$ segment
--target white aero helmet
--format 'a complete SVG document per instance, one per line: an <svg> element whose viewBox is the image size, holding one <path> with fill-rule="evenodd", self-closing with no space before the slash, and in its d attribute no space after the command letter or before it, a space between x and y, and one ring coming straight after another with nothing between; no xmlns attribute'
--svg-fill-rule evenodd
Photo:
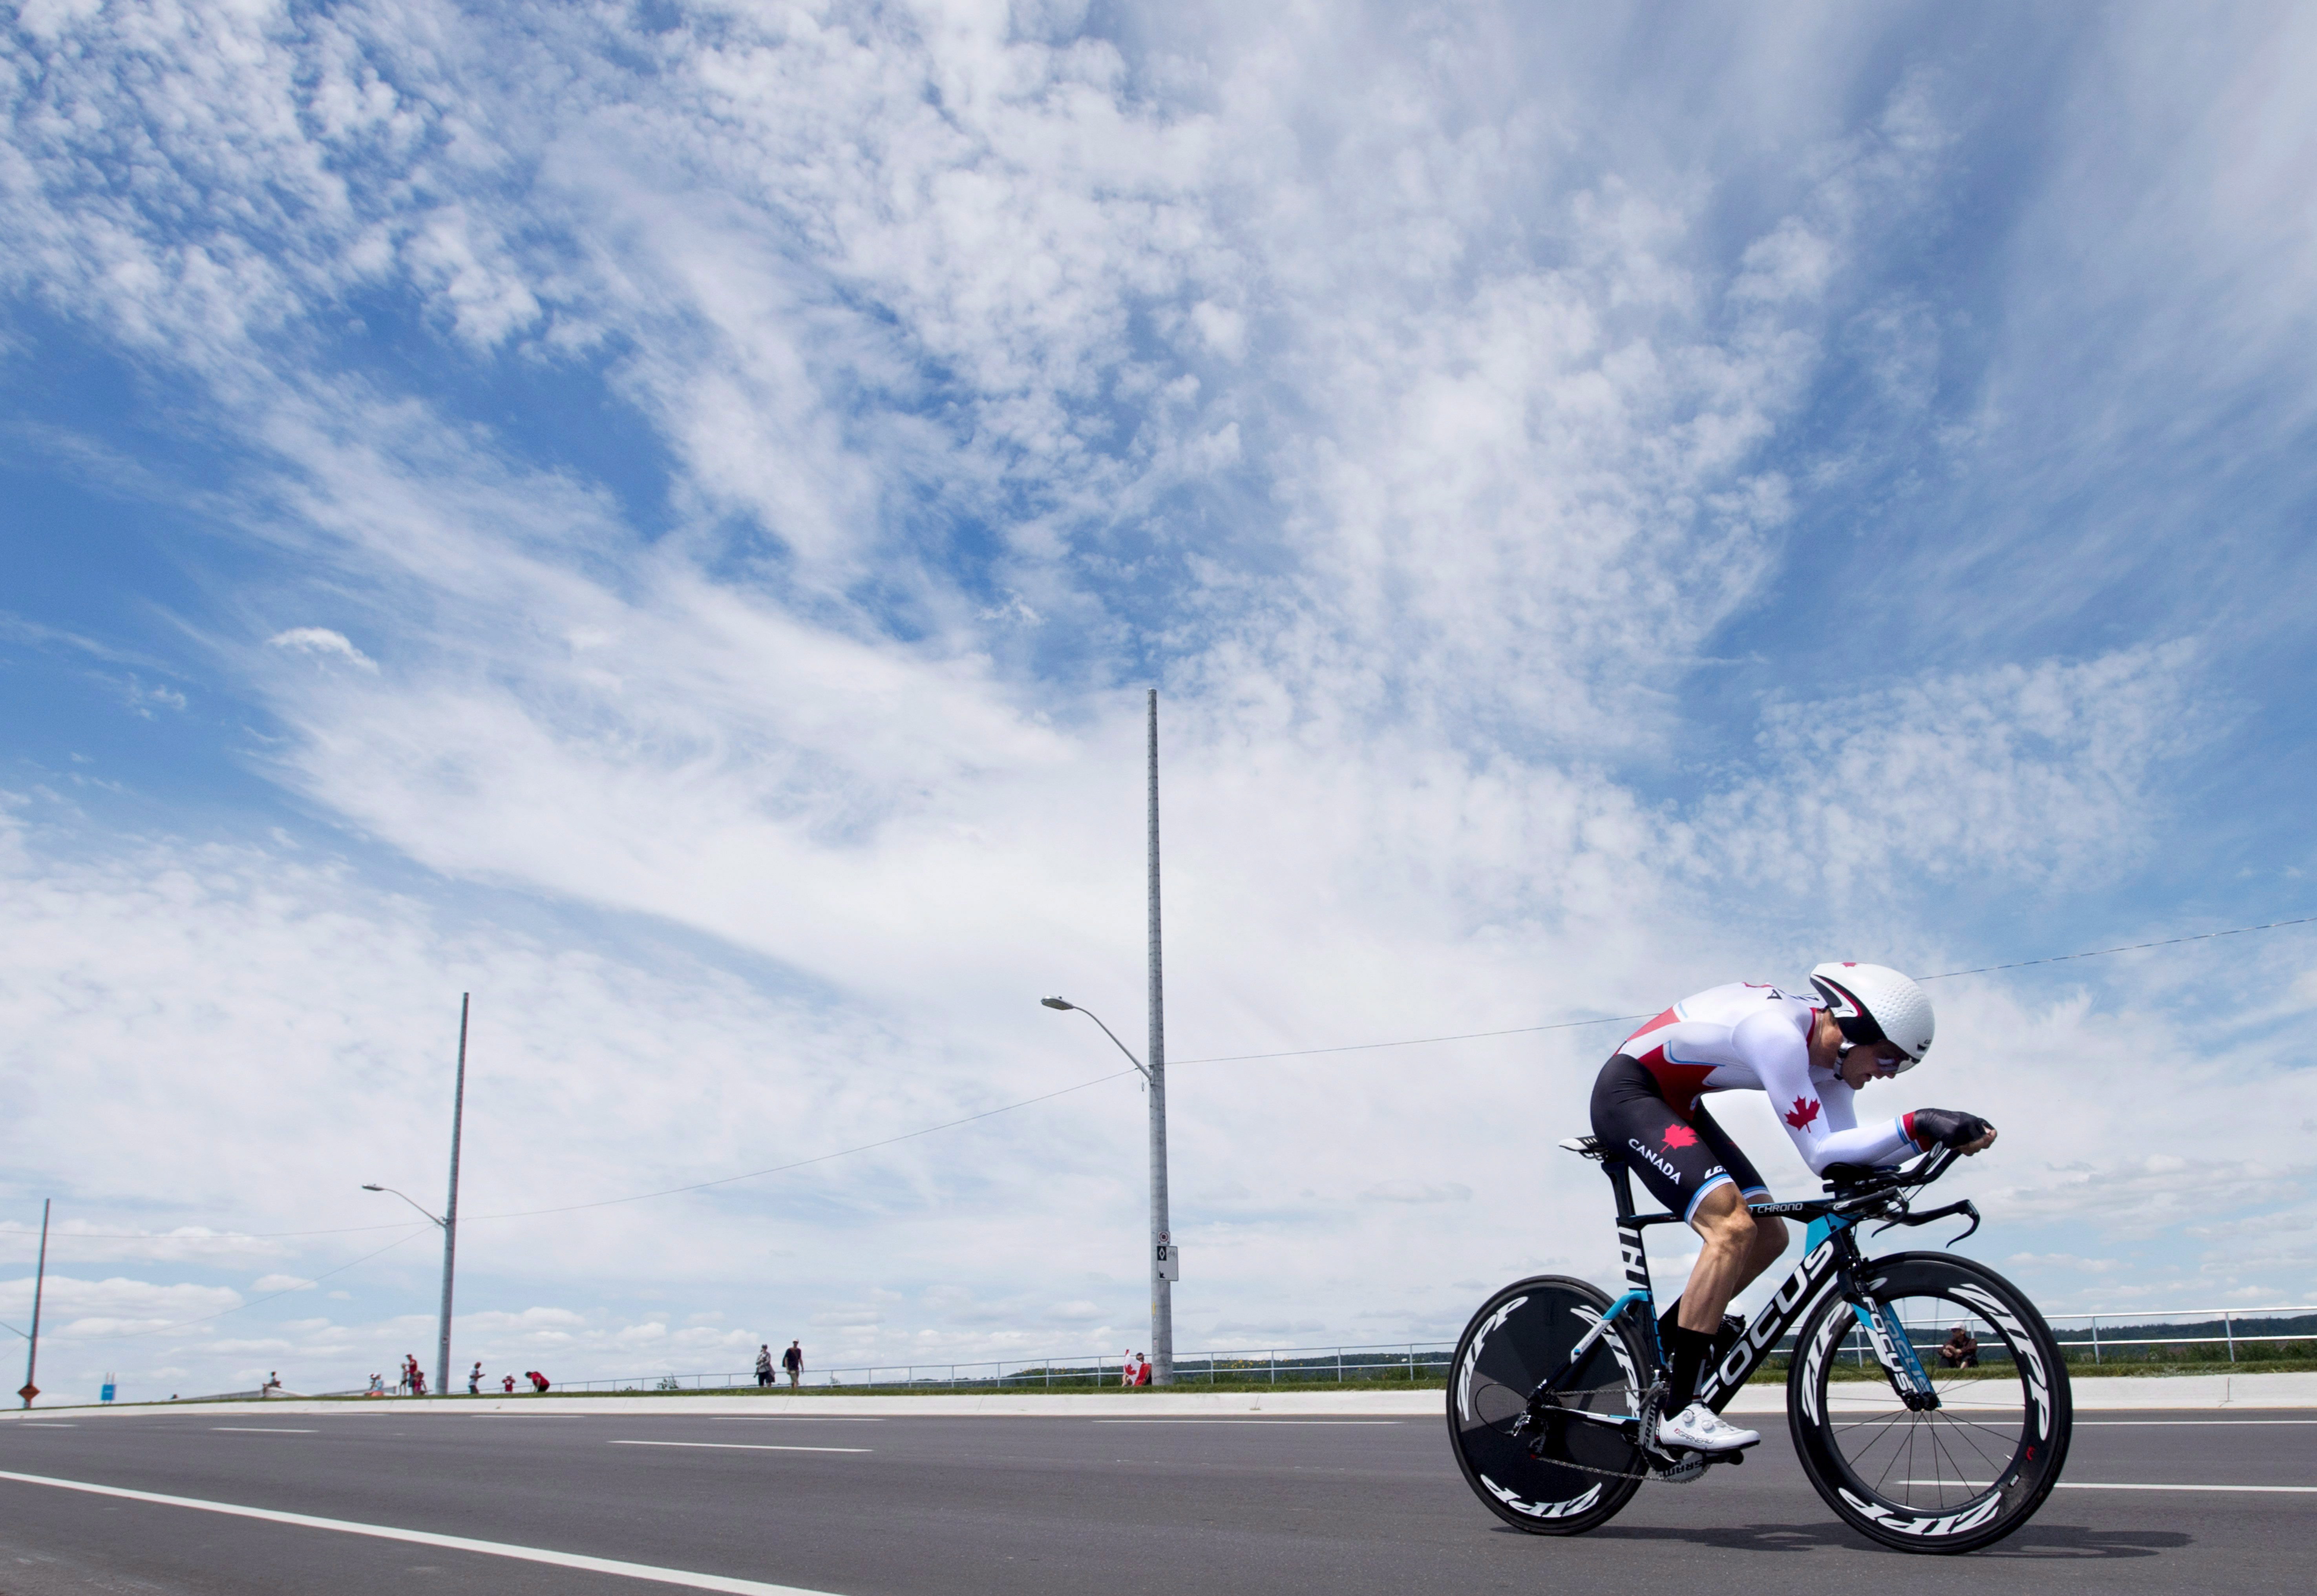
<svg viewBox="0 0 2317 1596"><path fill-rule="evenodd" d="M1889 1039L1906 1056L1897 1067L1901 1072L1919 1063L1934 1039L1935 1017L1929 998L1914 980L1884 966L1852 962L1829 962L1815 967L1809 977L1849 1043L1865 1046Z"/></svg>

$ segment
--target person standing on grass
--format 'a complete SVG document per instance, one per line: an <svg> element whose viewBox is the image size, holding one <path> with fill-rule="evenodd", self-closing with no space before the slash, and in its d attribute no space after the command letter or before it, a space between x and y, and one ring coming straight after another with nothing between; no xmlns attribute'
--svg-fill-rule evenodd
<svg viewBox="0 0 2317 1596"><path fill-rule="evenodd" d="M787 1373L791 1388L795 1390L799 1386L804 1362L800 1342L792 1340L791 1346L782 1356L781 1363Z"/></svg>
<svg viewBox="0 0 2317 1596"><path fill-rule="evenodd" d="M762 1343L756 1360L755 1369L757 1386L767 1387L774 1385L774 1360L767 1343Z"/></svg>
<svg viewBox="0 0 2317 1596"><path fill-rule="evenodd" d="M1123 1389L1135 1386L1136 1358L1132 1349L1127 1349L1123 1355L1121 1385Z"/></svg>

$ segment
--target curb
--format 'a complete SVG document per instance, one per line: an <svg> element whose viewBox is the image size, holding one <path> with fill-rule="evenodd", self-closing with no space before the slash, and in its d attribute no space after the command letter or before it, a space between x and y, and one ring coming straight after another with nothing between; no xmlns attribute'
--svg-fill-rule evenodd
<svg viewBox="0 0 2317 1596"><path fill-rule="evenodd" d="M1440 1418L1445 1393L1426 1389L1402 1392L1328 1392L1024 1395L760 1396L450 1397L101 1404L0 1411L0 1421L241 1414L428 1417L533 1416L827 1418L926 1417L1089 1418ZM2071 1386L2076 1410L2317 1409L2317 1374L2283 1373L2228 1376L2073 1377ZM1782 1413L1786 1404L1782 1382L1745 1386L1726 1411L1744 1414ZM1838 1386L1833 1395L1837 1408L1880 1406L1878 1399L1846 1401Z"/></svg>

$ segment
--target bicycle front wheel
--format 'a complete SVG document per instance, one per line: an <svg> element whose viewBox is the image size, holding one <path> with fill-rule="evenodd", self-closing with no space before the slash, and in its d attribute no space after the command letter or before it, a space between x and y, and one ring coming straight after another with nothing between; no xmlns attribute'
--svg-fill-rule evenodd
<svg viewBox="0 0 2317 1596"><path fill-rule="evenodd" d="M1461 1470L1476 1494L1501 1520L1527 1532L1557 1535L1579 1534L1606 1522L1624 1506L1638 1487L1646 1465L1635 1446L1619 1428L1568 1416L1580 1411L1619 1419L1638 1414L1641 1388L1651 1365L1629 1315L1613 1323L1570 1368L1570 1354L1611 1305L1611 1298L1586 1280L1545 1275L1523 1280L1497 1292L1474 1315L1460 1340L1451 1366L1446 1422ZM1541 1418L1530 1409L1531 1394L1550 1377L1566 1370Z"/></svg>
<svg viewBox="0 0 2317 1596"><path fill-rule="evenodd" d="M1901 1332L1937 1395L1936 1405L1909 1407L1884 1373L1873 1345L1878 1331L1838 1294L1829 1294L1799 1331L1789 1381L1789 1423L1803 1467L1820 1495L1851 1526L1884 1545L1914 1552L1957 1553L1999 1541L2031 1519L2057 1482L2070 1442L2072 1408L2069 1378L2058 1346L2034 1305L2004 1278L1964 1259L1937 1253L1906 1253L1865 1262L1857 1271L1862 1289L1883 1306L1881 1334ZM1959 1325L1976 1343L1975 1361L1949 1366L1937 1353Z"/></svg>

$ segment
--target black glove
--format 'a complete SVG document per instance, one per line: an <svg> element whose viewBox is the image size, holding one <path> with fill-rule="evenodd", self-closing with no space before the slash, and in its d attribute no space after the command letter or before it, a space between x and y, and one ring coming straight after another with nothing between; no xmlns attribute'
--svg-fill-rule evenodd
<svg viewBox="0 0 2317 1596"><path fill-rule="evenodd" d="M1910 1117L1910 1134L1919 1144L1925 1146L1938 1145L1958 1149L1980 1139L1992 1128L1989 1122L1970 1113L1936 1109L1923 1109L1913 1111Z"/></svg>

